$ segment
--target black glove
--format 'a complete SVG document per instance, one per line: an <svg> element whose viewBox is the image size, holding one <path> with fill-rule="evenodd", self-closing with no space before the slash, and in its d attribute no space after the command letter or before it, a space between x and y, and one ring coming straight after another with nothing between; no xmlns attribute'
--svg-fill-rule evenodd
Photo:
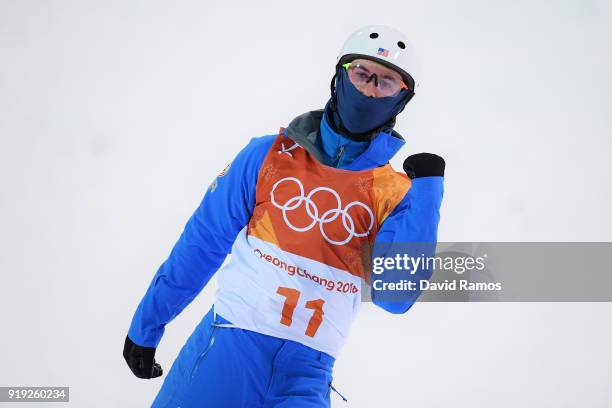
<svg viewBox="0 0 612 408"><path fill-rule="evenodd" d="M158 377L162 375L163 371L160 364L156 363L154 358L155 348L138 346L127 336L126 337L123 353L125 359L132 372L139 378L149 379Z"/></svg>
<svg viewBox="0 0 612 408"><path fill-rule="evenodd" d="M403 168L410 179L432 176L444 176L445 162L443 158L437 155L430 153L420 153L409 156L403 163Z"/></svg>

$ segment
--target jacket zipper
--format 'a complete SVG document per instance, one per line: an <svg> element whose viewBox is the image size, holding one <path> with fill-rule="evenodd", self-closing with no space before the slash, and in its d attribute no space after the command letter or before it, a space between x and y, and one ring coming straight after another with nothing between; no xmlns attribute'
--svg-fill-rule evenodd
<svg viewBox="0 0 612 408"><path fill-rule="evenodd" d="M345 147L343 144L342 146L340 146L338 153L333 163L334 167L337 167L343 153L344 153Z"/></svg>

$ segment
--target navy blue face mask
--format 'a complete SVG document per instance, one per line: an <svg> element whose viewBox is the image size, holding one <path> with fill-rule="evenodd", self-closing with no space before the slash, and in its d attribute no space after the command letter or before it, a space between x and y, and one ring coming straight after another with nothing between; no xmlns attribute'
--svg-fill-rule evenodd
<svg viewBox="0 0 612 408"><path fill-rule="evenodd" d="M348 74L345 68L339 66L336 84L336 101L337 99L336 114L339 116L342 126L350 132L358 134L369 132L385 124L402 111L407 103L413 95L413 92L408 90L401 90L396 96L375 98L364 95L354 86L348 77Z"/></svg>

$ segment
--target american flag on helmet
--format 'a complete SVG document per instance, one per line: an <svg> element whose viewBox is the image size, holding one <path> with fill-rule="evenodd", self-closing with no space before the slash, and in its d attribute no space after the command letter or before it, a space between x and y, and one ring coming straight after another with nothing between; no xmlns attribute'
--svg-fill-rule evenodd
<svg viewBox="0 0 612 408"><path fill-rule="evenodd" d="M381 55L385 57L388 57L389 53L389 50L383 48L379 48L377 52L378 55Z"/></svg>

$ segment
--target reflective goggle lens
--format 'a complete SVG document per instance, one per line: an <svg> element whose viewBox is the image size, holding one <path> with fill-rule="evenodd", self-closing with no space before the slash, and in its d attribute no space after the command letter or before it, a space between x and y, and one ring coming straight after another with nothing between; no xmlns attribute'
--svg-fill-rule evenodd
<svg viewBox="0 0 612 408"><path fill-rule="evenodd" d="M407 89L407 86L399 76L391 75L387 72L381 72L379 69L368 64L360 63L347 63L342 65L347 69L349 78L354 85L359 88L365 87L372 79L378 91L381 96L394 96L399 93L402 89Z"/></svg>

